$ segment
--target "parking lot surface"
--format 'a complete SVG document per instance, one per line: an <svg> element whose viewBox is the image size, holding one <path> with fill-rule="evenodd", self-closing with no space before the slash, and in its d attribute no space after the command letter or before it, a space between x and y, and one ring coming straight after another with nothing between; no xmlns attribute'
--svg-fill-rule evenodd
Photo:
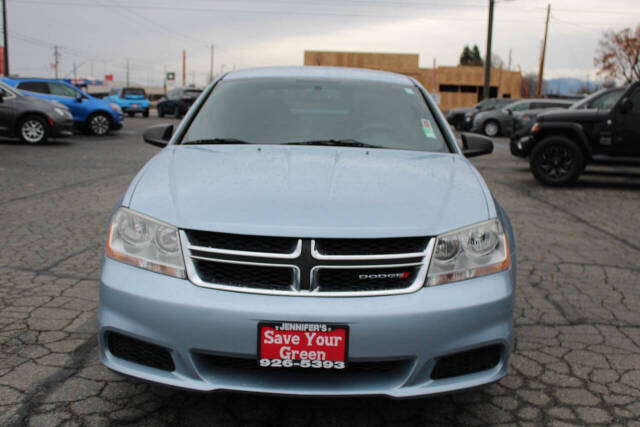
<svg viewBox="0 0 640 427"><path fill-rule="evenodd" d="M111 372L100 364L97 354L96 321L101 254L108 215L135 173L158 149L142 143L141 132L146 126L175 119L127 119L124 129L104 138L77 136L42 146L27 146L11 140L0 140L0 383L0 425L104 425L113 423L151 425L353 426L358 425L573 425L596 424L640 426L640 173L638 169L589 168L575 187L550 190L535 183L526 162L510 156L506 139L497 139L494 154L473 160L511 218L517 236L518 284L515 312L515 346L509 375L497 384L458 394L401 401L384 398L309 399L225 393L199 394L152 385Z"/></svg>

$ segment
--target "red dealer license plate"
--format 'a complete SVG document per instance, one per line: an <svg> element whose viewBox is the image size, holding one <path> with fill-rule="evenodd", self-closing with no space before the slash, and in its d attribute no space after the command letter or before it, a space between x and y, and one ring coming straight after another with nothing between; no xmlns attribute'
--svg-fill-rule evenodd
<svg viewBox="0 0 640 427"><path fill-rule="evenodd" d="M287 368L343 369L346 367L347 353L348 327L344 325L313 323L283 322L279 323L261 323L258 327L258 358L260 367Z"/></svg>

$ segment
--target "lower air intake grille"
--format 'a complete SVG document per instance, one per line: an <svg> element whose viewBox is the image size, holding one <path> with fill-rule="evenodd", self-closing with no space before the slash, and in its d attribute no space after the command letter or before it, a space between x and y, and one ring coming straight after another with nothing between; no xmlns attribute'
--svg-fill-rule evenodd
<svg viewBox="0 0 640 427"><path fill-rule="evenodd" d="M167 371L174 371L175 367L171 356L168 350L162 347L116 333L112 332L107 334L107 344L110 352L115 356L119 358L150 367Z"/></svg>
<svg viewBox="0 0 640 427"><path fill-rule="evenodd" d="M494 367L499 363L502 352L502 345L492 345L486 347L446 356L438 360L431 374L431 379L441 379L474 373L490 369Z"/></svg>
<svg viewBox="0 0 640 427"><path fill-rule="evenodd" d="M294 281L293 273L293 269L289 267L270 267L242 264L236 264L224 262L207 261L195 259L194 264L199 276L203 280L210 283L224 284L229 286L248 287L262 289L279 289L286 290L291 288Z"/></svg>

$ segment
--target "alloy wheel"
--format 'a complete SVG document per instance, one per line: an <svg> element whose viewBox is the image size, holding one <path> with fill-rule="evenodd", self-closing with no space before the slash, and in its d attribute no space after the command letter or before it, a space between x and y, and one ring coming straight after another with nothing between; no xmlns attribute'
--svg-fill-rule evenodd
<svg viewBox="0 0 640 427"><path fill-rule="evenodd" d="M573 166L573 158L568 149L560 145L550 145L541 153L540 162L540 168L543 173L553 180L559 180L564 178L571 173Z"/></svg>
<svg viewBox="0 0 640 427"><path fill-rule="evenodd" d="M108 118L105 116L100 114L95 116L91 119L90 126L92 133L96 135L105 135L108 131L110 127L110 123Z"/></svg>
<svg viewBox="0 0 640 427"><path fill-rule="evenodd" d="M39 120L31 119L24 122L21 129L21 132L23 139L29 143L37 143L41 141L45 137L46 131L44 125Z"/></svg>
<svg viewBox="0 0 640 427"><path fill-rule="evenodd" d="M490 122L485 125L484 130L485 134L488 136L492 137L497 135L499 130L498 126L495 122Z"/></svg>

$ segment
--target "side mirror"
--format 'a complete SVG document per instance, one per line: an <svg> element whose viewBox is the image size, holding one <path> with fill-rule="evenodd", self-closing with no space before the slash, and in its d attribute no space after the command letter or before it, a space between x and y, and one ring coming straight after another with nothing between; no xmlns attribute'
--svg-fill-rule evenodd
<svg viewBox="0 0 640 427"><path fill-rule="evenodd" d="M632 110L633 104L631 98L627 97L626 97L621 100L619 109L622 114L624 114L628 113Z"/></svg>
<svg viewBox="0 0 640 427"><path fill-rule="evenodd" d="M162 147L166 146L170 140L173 132L173 124L160 124L147 128L143 133L143 138L145 142L155 146Z"/></svg>
<svg viewBox="0 0 640 427"><path fill-rule="evenodd" d="M492 153L494 148L493 142L489 138L482 136L474 134L468 133L463 133L461 134L463 149L463 155L466 157L473 157Z"/></svg>
<svg viewBox="0 0 640 427"><path fill-rule="evenodd" d="M513 116L513 111L511 109L507 108L506 107L505 111L507 114L511 116L512 114Z"/></svg>
<svg viewBox="0 0 640 427"><path fill-rule="evenodd" d="M80 93L76 93L75 98L77 102L82 102L83 100L83 95Z"/></svg>

